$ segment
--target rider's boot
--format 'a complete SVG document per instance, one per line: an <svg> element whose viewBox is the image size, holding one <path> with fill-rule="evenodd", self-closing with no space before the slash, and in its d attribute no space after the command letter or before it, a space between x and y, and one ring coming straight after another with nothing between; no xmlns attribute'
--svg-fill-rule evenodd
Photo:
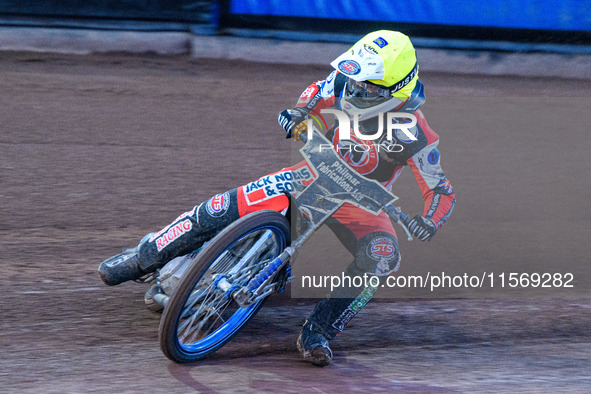
<svg viewBox="0 0 591 394"><path fill-rule="evenodd" d="M126 281L137 279L146 274L142 269L139 263L139 257L138 257L140 246L148 240L153 234L152 232L144 237L136 248L128 249L124 250L121 254L116 255L104 261L99 265L98 272L100 277L104 283L110 286L117 285Z"/></svg>
<svg viewBox="0 0 591 394"><path fill-rule="evenodd" d="M98 270L99 275L105 284L112 286L117 285L126 281L137 279L145 274L141 269L139 265L139 259L137 253L126 253L124 252L108 259L102 262L99 267Z"/></svg>
<svg viewBox="0 0 591 394"><path fill-rule="evenodd" d="M331 362L332 357L332 353L329 347L329 341L335 338L339 333L343 331L349 322L369 301L377 289L377 287L367 286L361 292L357 291L358 294L356 298L345 297L351 295L351 291L334 291L331 298L327 298L322 300L317 304L304 325L297 343L298 347L304 358L306 360L316 365L325 366Z"/></svg>
<svg viewBox="0 0 591 394"><path fill-rule="evenodd" d="M329 365L332 359L332 352L329 346L329 341L312 322L307 321L303 326L297 341L297 346L304 359L318 366L325 366Z"/></svg>

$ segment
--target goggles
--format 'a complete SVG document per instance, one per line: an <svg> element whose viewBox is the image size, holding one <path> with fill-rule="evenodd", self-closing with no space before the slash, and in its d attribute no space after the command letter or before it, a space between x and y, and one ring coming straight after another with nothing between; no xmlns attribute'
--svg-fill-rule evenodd
<svg viewBox="0 0 591 394"><path fill-rule="evenodd" d="M377 97L387 98L391 97L392 91L391 89L382 87L369 82L363 81L356 81L350 78L349 78L347 82L347 92L350 97L362 97L366 98Z"/></svg>

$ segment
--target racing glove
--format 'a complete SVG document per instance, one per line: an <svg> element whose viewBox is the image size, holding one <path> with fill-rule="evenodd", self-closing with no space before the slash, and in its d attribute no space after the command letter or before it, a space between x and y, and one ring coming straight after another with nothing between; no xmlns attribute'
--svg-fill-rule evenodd
<svg viewBox="0 0 591 394"><path fill-rule="evenodd" d="M435 223L431 219L418 215L417 215L406 224L411 234L423 241L430 241L436 233L437 228Z"/></svg>
<svg viewBox="0 0 591 394"><path fill-rule="evenodd" d="M309 113L308 109L301 107L296 107L292 109L287 109L283 111L278 114L278 122L286 132L286 138L292 138L295 134L296 128L302 124L308 117ZM297 130L301 132L303 130Z"/></svg>

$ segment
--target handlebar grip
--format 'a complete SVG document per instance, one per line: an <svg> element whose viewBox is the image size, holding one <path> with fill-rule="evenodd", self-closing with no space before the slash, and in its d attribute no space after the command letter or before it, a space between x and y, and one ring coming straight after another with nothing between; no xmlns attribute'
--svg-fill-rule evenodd
<svg viewBox="0 0 591 394"><path fill-rule="evenodd" d="M294 139L297 141L301 140L304 143L308 142L307 141L307 121L305 121L296 126L296 127L294 131Z"/></svg>

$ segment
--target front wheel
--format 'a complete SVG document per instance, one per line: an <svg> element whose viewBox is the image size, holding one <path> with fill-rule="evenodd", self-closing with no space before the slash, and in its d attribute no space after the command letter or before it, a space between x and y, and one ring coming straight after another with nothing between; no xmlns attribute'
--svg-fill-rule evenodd
<svg viewBox="0 0 591 394"><path fill-rule="evenodd" d="M241 309L233 298L229 297L228 284L234 289L243 287L270 261L283 252L290 242L290 226L288 220L282 215L273 211L259 211L244 217L231 224L210 241L199 253L194 262L184 275L165 308L160 324L159 335L162 352L171 360L181 363L194 361L210 355L229 341L260 308L264 300L261 300ZM218 284L224 280L226 291Z"/></svg>

